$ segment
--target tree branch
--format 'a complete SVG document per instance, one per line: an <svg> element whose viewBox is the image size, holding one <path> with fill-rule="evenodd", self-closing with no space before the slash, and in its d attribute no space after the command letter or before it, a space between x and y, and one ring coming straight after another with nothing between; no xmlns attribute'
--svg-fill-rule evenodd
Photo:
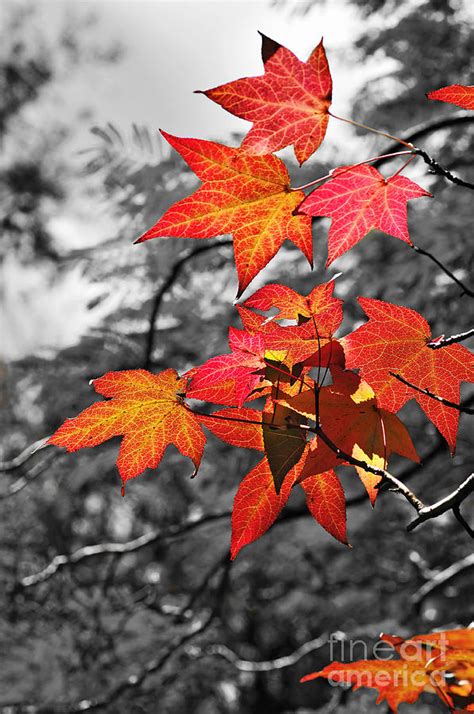
<svg viewBox="0 0 474 714"><path fill-rule="evenodd" d="M19 454L11 460L0 462L0 471L7 472L12 471L18 468L31 458L37 451L46 446L47 442L51 436L47 436L29 445Z"/></svg>
<svg viewBox="0 0 474 714"><path fill-rule="evenodd" d="M228 581L228 576L232 561L227 561L224 566L223 573L215 593L213 609L203 618L194 622L184 634L175 639L173 643L160 656L153 659L140 669L137 674L130 675L109 690L105 695L95 698L85 699L73 704L46 704L42 705L28 704L16 704L4 705L0 710L0 714L77 714L99 710L108 707L116 701L127 691L139 688L150 675L161 672L170 659L175 655L189 642L206 631L216 618L221 607Z"/></svg>
<svg viewBox="0 0 474 714"><path fill-rule="evenodd" d="M210 514L196 520L191 520L186 523L171 527L166 530L155 529L135 539L121 543L115 542L105 543L82 547L69 554L56 555L43 570L23 578L15 583L12 588L12 594L46 581L67 565L75 565L91 557L109 554L121 555L137 551L149 545L164 540L180 537L185 534L206 525L229 517L230 512Z"/></svg>
<svg viewBox="0 0 474 714"><path fill-rule="evenodd" d="M23 578L12 585L10 591L13 596L18 592L41 583L52 577L59 571L68 566L74 566L92 557L110 554L121 555L139 550L162 540L178 538L194 530L222 520L229 520L232 514L231 509L220 513L208 514L200 518L173 526L166 530L156 529L150 531L137 538L121 543L116 542L97 544L82 547L68 554L62 554L55 556L43 570ZM411 478L438 456L444 445L443 439L438 435L437 443L422 459L422 464L416 463L409 465L400 475L405 481ZM305 505L302 509L286 509L274 525L278 526L291 520L311 516ZM346 506L348 510L365 502L367 497L365 491L347 500ZM381 493L389 489L390 483L382 481L379 489ZM467 405L474 401L473 397L465 401ZM367 469L368 465L361 462L363 468Z"/></svg>
<svg viewBox="0 0 474 714"><path fill-rule="evenodd" d="M453 174L448 169L443 167L423 149L416 147L415 146L414 153L422 158L426 164L430 167L430 173L442 176L451 182L459 186L473 190L474 190L474 184L463 179Z"/></svg>
<svg viewBox="0 0 474 714"><path fill-rule="evenodd" d="M202 245L194 248L179 259L172 267L168 275L157 292L153 300L149 320L149 326L146 343L144 359L144 368L149 370L151 363L151 359L154 347L154 337L156 320L165 294L171 289L181 273L186 264L195 257L211 250L223 247L228 247L233 245L232 240L223 240L223 241Z"/></svg>
<svg viewBox="0 0 474 714"><path fill-rule="evenodd" d="M319 637L306 642L289 655L270 660L262 661L255 661L242 659L231 649L224 644L214 643L202 648L193 647L190 653L193 657L198 658L213 656L221 657L230 663L238 670L242 672L251 672L253 673L274 671L292 666L308 654L322 648L328 644L328 635L324 634Z"/></svg>
<svg viewBox="0 0 474 714"><path fill-rule="evenodd" d="M458 511L460 505L470 494L474 492L474 473L472 473L457 489L447 496L430 506L424 507L418 512L418 516L408 525L407 530L410 531L414 529L422 523L430 519L435 518L449 510ZM474 537L474 532L462 518L462 523L465 528L467 527L471 537Z"/></svg>
<svg viewBox="0 0 474 714"><path fill-rule="evenodd" d="M469 414L474 414L474 408L468 407L461 404L455 403L448 400L435 394L427 389L418 387L402 377L402 376L393 372L389 374L407 386L415 390L420 393L424 394L439 402L444 405L455 409L461 412Z"/></svg>
<svg viewBox="0 0 474 714"><path fill-rule="evenodd" d="M384 469L375 467L340 450L323 431L320 427L316 427L316 432L325 444L340 458L353 466L358 467L381 478L381 483L387 483L390 490L393 490L403 495L413 508L418 512L424 508L424 504L404 483Z"/></svg>
<svg viewBox="0 0 474 714"><path fill-rule="evenodd" d="M47 457L33 465L29 471L11 484L8 487L4 492L0 492L0 500L3 500L18 493L22 490L32 481L41 475L47 468L51 462L57 458L57 454L51 452L48 457Z"/></svg>

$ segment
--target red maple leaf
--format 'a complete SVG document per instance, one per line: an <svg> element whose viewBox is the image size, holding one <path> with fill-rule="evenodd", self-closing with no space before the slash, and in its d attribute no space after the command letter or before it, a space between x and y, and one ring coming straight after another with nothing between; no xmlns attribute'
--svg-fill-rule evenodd
<svg viewBox="0 0 474 714"><path fill-rule="evenodd" d="M265 457L244 477L235 496L232 517L231 557L234 558L242 548L261 537L275 521L288 500L290 494L301 467L300 463L293 467L288 473L278 494L275 490L271 471L268 461ZM304 487L307 504L312 515L328 532L343 543L347 545L345 499L338 477L331 471L306 480Z"/></svg>
<svg viewBox="0 0 474 714"><path fill-rule="evenodd" d="M396 175L386 179L374 167L367 165L358 165L339 168L332 172L332 177L327 183L313 191L300 206L299 212L311 216L324 216L333 218L328 236L328 265L363 239L371 230L378 229L411 244L407 223L407 200L432 195L404 176Z"/></svg>
<svg viewBox="0 0 474 714"><path fill-rule="evenodd" d="M186 376L192 379L187 391L187 397L219 404L242 406L256 387L265 385L261 384L264 380L263 374L266 366L265 359L265 344L263 336L258 334L254 335L231 327L229 331L229 345L233 351L228 354L219 355L211 358L201 366L191 369Z"/></svg>
<svg viewBox="0 0 474 714"><path fill-rule="evenodd" d="M239 79L203 92L208 97L236 116L253 122L253 126L243 141L242 148L251 153L258 154L270 153L293 144L297 160L301 165L317 150L324 138L329 118L328 110L331 103L332 91L332 81L322 41L312 52L307 62L302 62L288 49L262 35L262 55L265 72L263 76Z"/></svg>
<svg viewBox="0 0 474 714"><path fill-rule="evenodd" d="M152 228L139 238L137 243L158 237L209 238L228 233L233 233L235 259L239 282L239 296L250 282L277 252L286 239L292 241L312 263L312 244L311 221L307 216L293 214L304 198L304 192L290 189L288 172L283 162L273 155L250 156L239 148L232 148L206 140L179 138L162 132L163 136L182 156L191 168L203 182L202 186L192 195L174 204Z"/></svg>
<svg viewBox="0 0 474 714"><path fill-rule="evenodd" d="M368 322L341 340L345 349L347 366L360 369L360 374L373 388L380 406L395 413L408 401L414 398L447 441L454 452L460 411L443 404L427 395L421 393L397 380L391 373L397 374L420 389L427 389L436 395L455 403L459 402L461 381L474 382L474 355L462 345L454 344L437 349L430 348L431 334L429 325L421 315L412 309L369 298L359 298L359 302L369 318Z"/></svg>
<svg viewBox="0 0 474 714"><path fill-rule="evenodd" d="M196 417L186 406L182 398L186 389L187 379L179 377L175 370L168 369L156 375L140 369L108 373L92 382L96 392L110 399L92 404L76 417L68 420L51 436L48 443L63 447L72 452L85 447L93 447L115 436L123 436L117 461L118 470L123 482L140 474L147 468L156 468L169 444L175 445L182 454L189 457L194 463L196 472L199 466L206 440Z"/></svg>
<svg viewBox="0 0 474 714"><path fill-rule="evenodd" d="M236 305L245 330L252 334L257 334L263 337L266 350L285 355L284 361L289 365L300 363L317 366L318 362L314 355L320 351L322 360L326 360L331 352L330 357L340 363L343 358L343 352L336 340L331 339L332 328L341 321L337 315L340 311L338 307L324 315L321 321L309 321L299 325L288 325L282 326L275 321L279 316L267 319L263 316L255 313L248 308Z"/></svg>
<svg viewBox="0 0 474 714"><path fill-rule="evenodd" d="M265 311L275 308L279 311L276 319L302 320L301 318L308 320L313 318L322 334L334 334L342 322L342 300L333 296L334 280L315 286L311 292L306 296L300 294L286 286L278 284L269 284L258 290L243 303L245 307Z"/></svg>
<svg viewBox="0 0 474 714"><path fill-rule="evenodd" d="M474 85L469 86L454 84L430 92L426 95L428 99L440 101L453 104L465 109L474 110Z"/></svg>

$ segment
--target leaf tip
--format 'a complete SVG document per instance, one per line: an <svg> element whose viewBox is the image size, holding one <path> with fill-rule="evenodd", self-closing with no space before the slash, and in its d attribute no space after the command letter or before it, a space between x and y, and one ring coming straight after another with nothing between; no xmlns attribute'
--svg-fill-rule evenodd
<svg viewBox="0 0 474 714"><path fill-rule="evenodd" d="M262 39L262 44L261 53L264 66L268 61L281 47L279 43L268 37L262 32L258 30L258 32Z"/></svg>

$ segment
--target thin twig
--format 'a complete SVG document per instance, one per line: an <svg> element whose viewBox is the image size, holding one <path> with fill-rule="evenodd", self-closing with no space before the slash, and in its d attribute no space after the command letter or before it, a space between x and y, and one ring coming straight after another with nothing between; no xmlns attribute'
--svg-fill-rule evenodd
<svg viewBox="0 0 474 714"><path fill-rule="evenodd" d="M352 125L359 128L362 128L368 131L392 140L398 144L401 144L408 147L411 151L414 148L412 144L403 139L397 137L387 132L380 130L374 128L354 120L342 117L336 115L330 111L328 111L329 115L338 120Z"/></svg>
<svg viewBox="0 0 474 714"><path fill-rule="evenodd" d="M185 633L176 638L164 652L144 665L137 673L128 676L110 689L105 695L94 698L85 699L73 704L66 703L37 705L33 704L18 704L4 705L0 710L0 714L80 714L84 712L97 711L108 707L115 702L128 691L138 689L150 675L161 672L171 658L175 656L186 644L205 632L215 620L220 612L228 583L229 573L232 561L228 560L224 565L222 576L214 594L214 607L206 616L199 620L194 621Z"/></svg>
<svg viewBox="0 0 474 714"><path fill-rule="evenodd" d="M442 587L460 574L471 568L474 568L474 553L473 553L454 563L444 570L440 571L416 591L411 598L412 603L415 608L419 608L423 601L434 592Z"/></svg>
<svg viewBox="0 0 474 714"><path fill-rule="evenodd" d="M425 388L418 387L407 380L400 375L391 371L389 374L407 386L415 390L420 393L424 394L446 406L453 408L461 412L469 414L474 414L474 408L468 407L451 401L437 395Z"/></svg>
<svg viewBox="0 0 474 714"><path fill-rule="evenodd" d="M452 344L461 342L470 338L474 336L474 328L473 328L465 332L461 333L448 337L443 337L439 340L428 343L428 347L432 349L439 349L448 346Z"/></svg>
<svg viewBox="0 0 474 714"><path fill-rule="evenodd" d="M149 369L151 364L151 360L154 347L155 324L164 296L173 286L186 264L195 257L211 250L223 247L228 247L232 245L232 240L225 240L223 241L202 245L194 248L179 259L172 267L168 275L157 292L153 300L149 320L149 326L146 343L144 361L144 368Z"/></svg>
<svg viewBox="0 0 474 714"><path fill-rule="evenodd" d="M394 152L387 154L377 155L348 166L339 168L337 174L338 177L356 167L365 165L371 163L377 162L381 160L386 160L406 155L411 155L410 162L415 156L413 150L405 150L403 151ZM292 191L304 190L334 177L334 171L332 171L327 174L303 185L296 187L291 187ZM403 170L405 163L399 171Z"/></svg>
<svg viewBox="0 0 474 714"><path fill-rule="evenodd" d="M419 247L419 246L413 244L409 246L416 252L429 258L454 282L462 289L463 293L470 297L474 297L474 291L468 287L460 280L456 277L454 273L447 268L441 261L428 251Z"/></svg>
<svg viewBox="0 0 474 714"><path fill-rule="evenodd" d="M415 147L414 152L421 157L430 168L430 173L442 176L451 182L459 186L473 190L474 190L474 184L463 179L451 173L448 169L443 167L423 149Z"/></svg>
<svg viewBox="0 0 474 714"><path fill-rule="evenodd" d="M268 672L286 668L292 666L308 654L322 648L328 644L328 635L324 634L319 637L306 642L289 655L283 656L272 660L260 661L255 661L242 659L231 649L224 644L214 643L202 648L193 647L190 653L193 657L198 658L210 656L216 656L221 657L228 661L238 670L244 672Z"/></svg>

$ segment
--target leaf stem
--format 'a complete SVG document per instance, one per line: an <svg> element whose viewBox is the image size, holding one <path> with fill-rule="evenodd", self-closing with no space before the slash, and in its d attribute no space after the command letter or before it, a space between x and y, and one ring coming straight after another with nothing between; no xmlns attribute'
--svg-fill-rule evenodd
<svg viewBox="0 0 474 714"><path fill-rule="evenodd" d="M338 176L355 167L367 164L380 160L384 160L396 157L411 154L410 162L415 157L414 150L405 150L403 151L395 152L374 156L346 167L339 169ZM303 190L311 187L326 180L333 178L334 170L329 173L319 178L300 186L289 189L293 191ZM404 166L399 170L403 170Z"/></svg>
<svg viewBox="0 0 474 714"><path fill-rule="evenodd" d="M329 115L338 120L366 130L373 133L383 136L387 138L405 146L411 150L415 148L412 144L400 138L390 134L387 132L379 130L364 124L351 119L341 117L329 111Z"/></svg>
<svg viewBox="0 0 474 714"><path fill-rule="evenodd" d="M408 160L404 162L402 166L393 174L389 177L389 179L393 179L394 178L404 171L407 166L416 158L416 154L413 154Z"/></svg>

